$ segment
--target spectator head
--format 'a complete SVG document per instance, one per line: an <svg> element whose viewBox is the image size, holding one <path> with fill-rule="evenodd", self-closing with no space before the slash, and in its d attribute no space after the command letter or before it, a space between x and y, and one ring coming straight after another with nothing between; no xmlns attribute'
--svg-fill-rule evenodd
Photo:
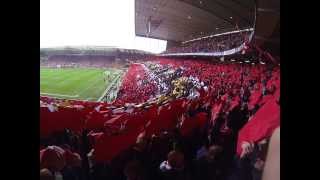
<svg viewBox="0 0 320 180"><path fill-rule="evenodd" d="M65 150L57 146L48 146L48 147L40 151L40 164L41 168L47 168L54 171L60 171L65 167L66 163L64 156Z"/></svg>
<svg viewBox="0 0 320 180"><path fill-rule="evenodd" d="M155 134L152 134L151 139L152 140L154 140L158 138L159 137Z"/></svg>
<svg viewBox="0 0 320 180"><path fill-rule="evenodd" d="M40 180L53 180L56 178L54 176L51 172L51 171L45 168L44 168L40 170Z"/></svg>
<svg viewBox="0 0 320 180"><path fill-rule="evenodd" d="M222 111L220 112L219 112L217 116L222 118L226 118L226 113Z"/></svg>
<svg viewBox="0 0 320 180"><path fill-rule="evenodd" d="M124 169L124 173L127 179L128 180L136 180L141 179L143 172L143 170L141 164L137 161L131 161L127 163Z"/></svg>
<svg viewBox="0 0 320 180"><path fill-rule="evenodd" d="M82 161L80 155L78 153L74 153L70 151L66 151L65 155L66 161L68 166L73 167L81 167L81 163Z"/></svg>
<svg viewBox="0 0 320 180"><path fill-rule="evenodd" d="M168 133L170 132L164 131L162 132L160 132L159 135L159 139L163 140L167 140L173 135Z"/></svg>
<svg viewBox="0 0 320 180"><path fill-rule="evenodd" d="M223 149L221 146L215 145L213 145L209 147L207 159L209 160L207 161L213 161L217 159L217 158L221 153Z"/></svg>
<svg viewBox="0 0 320 180"><path fill-rule="evenodd" d="M174 151L169 152L168 157L168 162L169 164L172 168L173 169L179 170L184 168L184 156L181 152L177 151L174 150Z"/></svg>
<svg viewBox="0 0 320 180"><path fill-rule="evenodd" d="M241 106L241 110L244 111L248 109L248 104L246 103L242 103Z"/></svg>
<svg viewBox="0 0 320 180"><path fill-rule="evenodd" d="M70 145L66 144L62 144L61 147L62 148L66 150L71 150L71 149Z"/></svg>

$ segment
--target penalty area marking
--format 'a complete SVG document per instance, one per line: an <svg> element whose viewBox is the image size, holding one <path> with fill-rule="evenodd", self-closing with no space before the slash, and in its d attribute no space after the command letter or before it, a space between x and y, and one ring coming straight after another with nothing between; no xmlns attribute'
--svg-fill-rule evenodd
<svg viewBox="0 0 320 180"><path fill-rule="evenodd" d="M67 95L61 94L47 93L39 93L42 95L48 95L55 96L68 97L72 98L79 97L78 93L77 95Z"/></svg>

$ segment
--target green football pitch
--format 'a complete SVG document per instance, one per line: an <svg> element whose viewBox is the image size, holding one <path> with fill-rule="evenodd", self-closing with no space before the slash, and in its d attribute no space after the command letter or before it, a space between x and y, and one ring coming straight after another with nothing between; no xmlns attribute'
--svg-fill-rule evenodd
<svg viewBox="0 0 320 180"><path fill-rule="evenodd" d="M40 68L40 94L46 96L69 99L75 99L95 101L99 99L103 94L113 80L119 75L120 75L121 71L113 69L94 69L76 68L64 69L44 68ZM107 73L109 75L109 79L106 83L104 79Z"/></svg>

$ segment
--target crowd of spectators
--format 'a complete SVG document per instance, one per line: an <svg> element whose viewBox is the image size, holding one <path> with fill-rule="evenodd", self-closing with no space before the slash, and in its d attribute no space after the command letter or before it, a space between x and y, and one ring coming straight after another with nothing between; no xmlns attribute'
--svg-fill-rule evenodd
<svg viewBox="0 0 320 180"><path fill-rule="evenodd" d="M245 42L246 38L251 34L248 32L244 32L240 33L235 33L224 35L210 37L202 38L198 40L187 42L178 47L174 47L164 52L165 53L186 53L207 52L221 52L232 49L238 47Z"/></svg>
<svg viewBox="0 0 320 180"><path fill-rule="evenodd" d="M178 130L171 132L164 131L157 135L147 138L142 134L138 136L135 144L119 154L112 161L103 163L94 161L93 149L89 150L92 145L85 135L81 136L73 134L67 130L65 132L57 133L49 138L41 142L42 146L40 153L40 163L41 165L40 178L45 179L49 176L57 178L61 177L65 180L71 180L90 179L94 180L111 179L155 179L161 180L210 179L251 180L260 180L265 158L266 140L253 144L243 145L244 150L249 149L240 157L235 156L234 149L235 139L232 138L233 134L227 135L222 133L216 134L212 131L208 135L199 131L194 131L190 137L183 137ZM216 136L220 136L225 141L215 140ZM245 110L233 111L245 115ZM231 116L226 116L231 122L235 120ZM247 121L244 117L243 121Z"/></svg>
<svg viewBox="0 0 320 180"><path fill-rule="evenodd" d="M212 179L231 180L259 180L263 169L268 141L268 136L255 142L242 142L241 147L241 154L237 154L237 144L239 131L255 114L262 107L273 98L279 101L280 80L278 67L269 67L265 65L223 64L215 64L206 61L180 60L158 58L152 61L141 64L132 64L123 80L116 103L140 103L152 99L159 94L166 95L173 91L178 91L177 88L186 89L188 93L178 94L182 96L197 96L201 105L193 108L186 112L185 118L194 118L196 123L200 119L204 119L203 124L189 131L181 127L182 119L173 130L164 129L159 133L148 136L144 133L139 134L133 144L107 162L99 162L95 161L94 137L98 137L100 132L89 132L85 130L80 134L67 129L40 140L40 162L41 166L40 175L41 179L53 179L62 178L66 180L95 179L134 180L145 180L149 179L162 180ZM191 85L179 86L183 82L192 82ZM109 144L114 147L117 144Z"/></svg>
<svg viewBox="0 0 320 180"><path fill-rule="evenodd" d="M110 67L119 68L125 67L129 62L130 60L143 59L143 57L147 57L145 55L142 57L137 55L133 55L129 56L129 55L114 56L94 55L52 55L46 59L42 59L40 62L40 66L42 67L55 68L106 68Z"/></svg>
<svg viewBox="0 0 320 180"><path fill-rule="evenodd" d="M58 55L51 55L47 57L40 57L40 66L42 67L57 68L77 68L79 67L84 68L91 67L96 68L117 67L122 67L126 65L130 61L134 61L144 59L150 56L151 55L146 54L142 54L134 53L131 54L127 53L120 53L120 52L114 55L88 55L80 54Z"/></svg>
<svg viewBox="0 0 320 180"><path fill-rule="evenodd" d="M42 61L40 65L43 67L58 68L84 68L88 67L99 68L109 67L115 64L115 59L112 57L100 55L72 55L51 55L46 61Z"/></svg>
<svg viewBox="0 0 320 180"><path fill-rule="evenodd" d="M245 64L215 64L205 61L183 60L176 60L159 58L153 61L143 62L145 64L135 64L130 67L122 83L122 85L118 94L118 100L122 99L122 103L141 103L160 95L167 94L172 91L173 91L174 87L172 82L179 77L186 77L199 83L213 94L210 95L215 98L220 98L224 93L233 98L238 95L245 100L249 100L250 95L262 94L266 95L268 91L274 93L277 87L279 89L279 68L277 67L273 69L265 65L255 64L257 65ZM249 103L250 109L252 104Z"/></svg>
<svg viewBox="0 0 320 180"><path fill-rule="evenodd" d="M147 62L132 64L128 70L122 82L115 104L134 103L140 103L145 102L150 99L155 98L161 95L167 95L173 91L174 87L173 81L182 75L183 68L173 68L169 65L163 65L148 61Z"/></svg>
<svg viewBox="0 0 320 180"><path fill-rule="evenodd" d="M134 103L141 103L146 101L154 96L155 96L156 90L156 85L150 79L149 75L145 70L144 66L141 64L132 64L129 68L126 74L123 78L122 83L118 92L117 98L115 104Z"/></svg>

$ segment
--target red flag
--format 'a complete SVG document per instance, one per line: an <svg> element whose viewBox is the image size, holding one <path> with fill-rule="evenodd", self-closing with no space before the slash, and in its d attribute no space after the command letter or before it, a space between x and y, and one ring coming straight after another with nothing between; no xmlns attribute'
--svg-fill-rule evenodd
<svg viewBox="0 0 320 180"><path fill-rule="evenodd" d="M61 128L67 128L75 132L80 132L83 128L85 124L85 117L83 113L80 113L83 111L76 108L61 108L58 113L59 113L61 119L60 119L59 123L61 124Z"/></svg>
<svg viewBox="0 0 320 180"><path fill-rule="evenodd" d="M237 146L237 154L240 155L242 150L241 148L241 144L245 141L250 142L257 142L265 138L266 138L270 137L275 129L279 126L280 126L280 107L276 102L275 100L271 100L265 104L261 107L247 124L240 130L239 135Z"/></svg>
<svg viewBox="0 0 320 180"><path fill-rule="evenodd" d="M192 133L195 129L204 130L205 125L207 121L207 113L201 112L192 117L185 117L185 118L182 123L180 130L182 136L187 136L192 135Z"/></svg>
<svg viewBox="0 0 320 180"><path fill-rule="evenodd" d="M40 137L45 137L49 136L52 130L51 129L49 115L50 112L47 107L40 107Z"/></svg>
<svg viewBox="0 0 320 180"><path fill-rule="evenodd" d="M223 105L222 102L218 102L214 104L211 110L211 124L213 125L218 115L222 110Z"/></svg>
<svg viewBox="0 0 320 180"><path fill-rule="evenodd" d="M277 99L281 98L280 97L280 88L278 88L274 94L274 97Z"/></svg>
<svg viewBox="0 0 320 180"><path fill-rule="evenodd" d="M172 108L177 116L177 118L183 113L186 111L186 107L182 105L186 103L184 102L187 100L183 99L178 99L171 102L171 104Z"/></svg>
<svg viewBox="0 0 320 180"><path fill-rule="evenodd" d="M198 113L196 116L198 129L199 127L201 130L204 129L205 126L208 120L207 115L208 117L207 113L203 112Z"/></svg>
<svg viewBox="0 0 320 180"><path fill-rule="evenodd" d="M94 145L97 140L98 139L100 139L98 138L104 134L103 132L94 133L92 130L88 135L87 134L90 144Z"/></svg>
<svg viewBox="0 0 320 180"><path fill-rule="evenodd" d="M85 128L90 129L99 129L104 127L104 123L109 120L111 119L111 113L109 111L101 113L102 112L92 111L87 117L85 125Z"/></svg>
<svg viewBox="0 0 320 180"><path fill-rule="evenodd" d="M152 134L156 134L160 132L160 127L158 119L158 107L156 104L154 105L148 109L146 117L146 134L147 136L151 136Z"/></svg>
<svg viewBox="0 0 320 180"><path fill-rule="evenodd" d="M40 136L42 137L46 137L50 135L52 133L56 131L60 131L64 129L65 127L63 123L64 121L63 117L62 117L60 112L58 111L51 112L47 107L40 107Z"/></svg>
<svg viewBox="0 0 320 180"><path fill-rule="evenodd" d="M168 104L163 106L159 112L159 116L158 118L161 124L160 123L161 128L168 130L171 130L175 128L177 121L177 117L175 113L175 109L173 109L170 103Z"/></svg>
<svg viewBox="0 0 320 180"><path fill-rule="evenodd" d="M260 107L261 106L269 101L274 99L275 97L272 95L268 94L268 95L262 97L262 99L259 103Z"/></svg>
<svg viewBox="0 0 320 180"><path fill-rule="evenodd" d="M127 149L136 142L136 139L139 134L143 131L144 127L145 126L141 126L141 127L127 131L117 135L108 135L104 134L98 138L96 143L94 146L94 158L96 162L107 162L111 160L116 156L123 151Z"/></svg>
<svg viewBox="0 0 320 180"><path fill-rule="evenodd" d="M156 105L150 108L147 116L146 117L148 118L147 133L148 137L150 135L159 133L162 130L171 130L175 128L177 121L178 114L181 112L177 113L175 113L176 109L172 107L172 106L169 102L169 104L158 106L156 106ZM180 110L178 109L177 111L182 111L180 108Z"/></svg>
<svg viewBox="0 0 320 180"><path fill-rule="evenodd" d="M187 136L191 135L193 131L197 126L197 122L196 118L188 117L184 116L180 130L182 136Z"/></svg>

